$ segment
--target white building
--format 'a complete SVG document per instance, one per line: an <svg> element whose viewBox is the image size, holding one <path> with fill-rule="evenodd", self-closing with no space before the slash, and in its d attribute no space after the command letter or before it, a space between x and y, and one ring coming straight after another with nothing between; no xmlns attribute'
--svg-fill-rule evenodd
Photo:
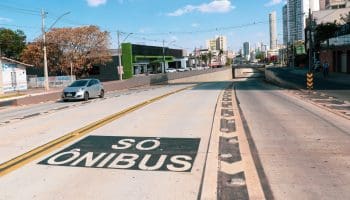
<svg viewBox="0 0 350 200"><path fill-rule="evenodd" d="M270 48L272 49L276 49L277 47L277 32L276 17L276 13L275 11L269 14L269 23L270 39Z"/></svg>
<svg viewBox="0 0 350 200"><path fill-rule="evenodd" d="M225 53L227 50L227 40L226 36L217 36L213 39L207 40L206 43L207 49L211 51L218 51L223 50Z"/></svg>
<svg viewBox="0 0 350 200"><path fill-rule="evenodd" d="M0 77L0 81L2 81L2 84L1 83L0 86L2 85L1 91L5 92L27 90L27 84L26 67L30 66L32 66L27 64L17 61L4 57L3 56L0 60L0 66L1 68L0 73L1 73Z"/></svg>
<svg viewBox="0 0 350 200"><path fill-rule="evenodd" d="M311 13L312 12L320 10L320 4L319 0L288 0L287 5L287 12L288 14L287 18L288 36L288 42L292 43L295 41L300 40L304 40L305 38L304 30L306 26L306 18L308 17L309 13L309 9L311 9Z"/></svg>

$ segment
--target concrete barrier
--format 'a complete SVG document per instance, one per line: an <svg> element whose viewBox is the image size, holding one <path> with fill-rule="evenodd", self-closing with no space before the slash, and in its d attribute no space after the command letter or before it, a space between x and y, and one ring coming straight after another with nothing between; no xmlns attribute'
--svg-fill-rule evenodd
<svg viewBox="0 0 350 200"><path fill-rule="evenodd" d="M265 79L266 81L277 85L286 88L296 89L300 88L299 86L293 83L282 79L278 77L274 71L273 72L273 68L266 68L265 71Z"/></svg>
<svg viewBox="0 0 350 200"><path fill-rule="evenodd" d="M158 74L146 76L136 76L130 79L125 80L121 81L112 81L103 83L104 87L107 92L132 88L151 85L156 84L179 83L207 82L216 81L223 81L232 79L232 71L231 67L227 67L223 68L220 68L203 70L193 71L174 73L162 74ZM44 94L33 96L29 96L12 100L0 102L0 106L14 106L23 105L34 104L42 102L58 100L61 96L61 92L51 92L53 93Z"/></svg>

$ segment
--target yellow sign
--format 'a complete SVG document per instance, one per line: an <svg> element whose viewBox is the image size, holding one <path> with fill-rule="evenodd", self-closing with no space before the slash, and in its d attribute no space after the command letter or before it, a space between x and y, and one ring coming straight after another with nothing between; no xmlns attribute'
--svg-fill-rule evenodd
<svg viewBox="0 0 350 200"><path fill-rule="evenodd" d="M311 90L312 89L313 89L314 82L313 73L307 73L307 89Z"/></svg>

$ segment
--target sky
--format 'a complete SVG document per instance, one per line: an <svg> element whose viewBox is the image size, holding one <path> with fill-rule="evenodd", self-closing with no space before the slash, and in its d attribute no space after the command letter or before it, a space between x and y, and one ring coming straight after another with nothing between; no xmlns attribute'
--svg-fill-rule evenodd
<svg viewBox="0 0 350 200"><path fill-rule="evenodd" d="M282 7L285 0L0 0L0 27L23 30L27 36L28 43L41 36L41 18L40 13L43 8L48 14L46 20L46 27L50 27L60 15L70 12L57 22L53 27L75 27L87 25L97 25L104 31L110 32L110 48L117 48L117 30L124 32L121 36L122 41L140 44L162 46L162 40L166 41L164 45L173 48L182 48L190 51L196 48L205 48L207 40L219 35L226 35L228 42L228 49L236 51L242 47L243 42L249 41L254 48L254 43L261 42L269 45L269 13L273 11L277 12L278 41L282 44Z"/></svg>

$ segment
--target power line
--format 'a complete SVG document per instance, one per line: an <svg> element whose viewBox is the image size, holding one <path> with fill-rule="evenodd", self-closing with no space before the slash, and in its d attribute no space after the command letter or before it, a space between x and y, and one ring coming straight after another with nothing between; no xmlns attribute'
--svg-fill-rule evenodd
<svg viewBox="0 0 350 200"><path fill-rule="evenodd" d="M0 5L0 10L1 8L5 9L9 9L14 11L18 13L26 14L31 15L40 16L40 11L36 10L32 10L23 8L20 8L12 6L1 4Z"/></svg>

